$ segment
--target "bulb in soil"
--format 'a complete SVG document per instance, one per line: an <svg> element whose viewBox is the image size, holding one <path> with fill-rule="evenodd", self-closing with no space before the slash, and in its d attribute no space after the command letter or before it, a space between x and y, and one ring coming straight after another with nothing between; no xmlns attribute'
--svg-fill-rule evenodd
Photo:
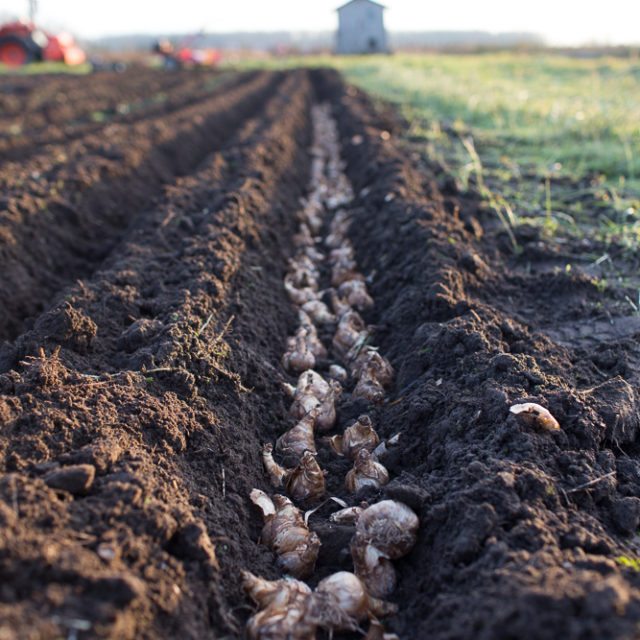
<svg viewBox="0 0 640 640"><path fill-rule="evenodd" d="M418 516L406 505L400 502L392 500L383 500L369 507L363 511L358 519L356 527L356 535L363 544L369 544L375 547L381 554L390 559L398 559L408 554L416 543L419 524Z"/></svg>
<svg viewBox="0 0 640 640"><path fill-rule="evenodd" d="M398 636L393 633L389 633L385 632L383 625L379 621L375 620L371 620L369 628L367 634L364 638L364 640L400 640Z"/></svg>
<svg viewBox="0 0 640 640"><path fill-rule="evenodd" d="M306 620L307 612L307 599L300 599L284 607L269 607L251 617L247 623L247 637L251 640L315 640L317 626Z"/></svg>
<svg viewBox="0 0 640 640"><path fill-rule="evenodd" d="M373 379L381 386L386 387L390 385L393 379L394 371L389 361L373 348L368 346L365 346L359 349L354 348L348 353L347 358L351 364L351 372L354 377L359 378L365 376L369 379Z"/></svg>
<svg viewBox="0 0 640 640"><path fill-rule="evenodd" d="M336 411L336 403L342 392L342 388L339 382L332 380L330 383L330 391L322 400L319 409L316 425L318 431L323 432L331 430L335 425L337 416Z"/></svg>
<svg viewBox="0 0 640 640"><path fill-rule="evenodd" d="M385 395L385 390L381 383L375 378L368 375L361 376L352 393L352 397L356 399L362 399L374 404L380 404L384 401Z"/></svg>
<svg viewBox="0 0 640 640"><path fill-rule="evenodd" d="M299 228L299 232L293 236L293 243L296 248L301 249L310 247L314 247L315 243L315 239L312 235L308 225L305 222L301 223Z"/></svg>
<svg viewBox="0 0 640 640"><path fill-rule="evenodd" d="M282 487L292 471L281 466L273 459L273 445L269 443L263 446L262 453L263 464L266 472L273 487L276 488Z"/></svg>
<svg viewBox="0 0 640 640"><path fill-rule="evenodd" d="M350 310L343 314L340 319L332 343L337 354L346 355L356 344L365 340L367 336L365 324L359 313L353 310Z"/></svg>
<svg viewBox="0 0 640 640"><path fill-rule="evenodd" d="M318 502L325 495L325 476L316 459L314 454L308 451L303 454L300 464L291 471L286 481L286 490L288 495L297 503L304 505L311 505Z"/></svg>
<svg viewBox="0 0 640 640"><path fill-rule="evenodd" d="M356 523L360 515L366 507L358 506L354 506L350 507L346 507L330 515L330 521L337 524L348 525L352 525Z"/></svg>
<svg viewBox="0 0 640 640"><path fill-rule="evenodd" d="M296 305L301 306L310 301L318 299L318 295L317 291L309 287L299 288L292 283L293 278L288 275L285 276L284 285L286 291L291 301Z"/></svg>
<svg viewBox="0 0 640 640"><path fill-rule="evenodd" d="M300 327L295 337L287 339L287 350L283 356L282 362L285 369L295 373L300 373L309 369L313 369L316 363L316 358L309 345L307 338L307 332L304 327Z"/></svg>
<svg viewBox="0 0 640 640"><path fill-rule="evenodd" d="M317 407L318 411L318 420L316 424L320 429L331 428L335 419L335 402L342 392L342 386L334 380L328 382L314 371L307 371L300 375L296 389L293 403L290 409L291 415L296 418L302 418Z"/></svg>
<svg viewBox="0 0 640 640"><path fill-rule="evenodd" d="M333 231L331 231L325 240L325 244L331 248L337 248L341 246L344 242L346 238L348 232L349 224L345 224L340 226L336 226Z"/></svg>
<svg viewBox="0 0 640 640"><path fill-rule="evenodd" d="M338 296L337 291L333 288L329 289L329 294L331 305L336 316L339 319L352 310L351 306L347 302L343 300Z"/></svg>
<svg viewBox="0 0 640 640"><path fill-rule="evenodd" d="M301 326L298 330L299 335L304 335L307 345L308 350L317 358L325 359L328 355L327 351L318 336L317 330L310 317L304 311L300 310L299 315Z"/></svg>
<svg viewBox="0 0 640 640"><path fill-rule="evenodd" d="M360 279L344 281L338 288L338 295L352 307L361 311L371 308L375 303L368 293L366 285L364 281Z"/></svg>
<svg viewBox="0 0 640 640"><path fill-rule="evenodd" d="M332 364L329 369L329 376L334 379L344 384L348 379L348 374L346 370L341 366L336 364Z"/></svg>
<svg viewBox="0 0 640 640"><path fill-rule="evenodd" d="M254 489L251 493L251 500L261 509L265 522L262 532L262 542L274 551L278 557L278 562L284 571L297 578L309 576L313 572L320 548L320 540L315 532L311 532L305 523L301 512L286 496L276 495L272 499L260 490Z"/></svg>
<svg viewBox="0 0 640 640"><path fill-rule="evenodd" d="M304 393L296 396L290 410L290 414L295 418L300 419L312 412L315 409L319 409L321 402L316 396L311 393Z"/></svg>
<svg viewBox="0 0 640 640"><path fill-rule="evenodd" d="M303 248L304 255L311 260L317 265L323 263L325 259L325 255L319 250L312 246L308 246Z"/></svg>
<svg viewBox="0 0 640 640"><path fill-rule="evenodd" d="M303 253L299 253L296 257L289 260L289 269L287 273L290 282L298 288L310 288L317 291L318 287L319 270L315 264L308 256Z"/></svg>
<svg viewBox="0 0 640 640"><path fill-rule="evenodd" d="M372 458L372 454L366 449L360 449L356 455L353 468L347 474L345 481L345 486L349 492L355 493L367 487L377 489L383 486L389 482L389 474L386 468L381 464Z"/></svg>
<svg viewBox="0 0 640 640"><path fill-rule="evenodd" d="M264 580L246 571L242 571L243 588L247 594L262 610L249 619L247 626L247 636L253 640L278 640L284 638L291 640L314 640L316 636L316 625L312 622L307 622L309 605L312 593L308 586L298 580L288 579L273 581Z"/></svg>
<svg viewBox="0 0 640 640"><path fill-rule="evenodd" d="M311 195L304 205L303 213L305 221L314 233L319 233L323 227L324 207L320 194L313 191Z"/></svg>
<svg viewBox="0 0 640 640"><path fill-rule="evenodd" d="M357 533L351 541L351 552L355 573L364 583L369 593L373 596L380 598L388 597L395 590L397 582L396 572L390 559L386 557L374 546L365 542Z"/></svg>
<svg viewBox="0 0 640 640"><path fill-rule="evenodd" d="M281 385L284 392L289 398L294 399L295 397L296 391L296 387L286 382L282 382Z"/></svg>
<svg viewBox="0 0 640 640"><path fill-rule="evenodd" d="M259 607L264 608L271 606L285 606L302 596L309 596L312 590L304 583L296 579L288 578L272 581L256 576L250 572L241 570L242 585L245 592Z"/></svg>
<svg viewBox="0 0 640 640"><path fill-rule="evenodd" d="M316 449L314 435L314 428L320 408L318 403L292 428L279 437L276 443L276 448L278 452L297 461L301 459L306 450L316 454Z"/></svg>
<svg viewBox="0 0 640 640"><path fill-rule="evenodd" d="M365 449L370 452L374 452L380 441L379 436L375 430L368 415L361 415L354 424L346 428L343 435L334 436L330 439L330 443L333 449L338 455L346 457L350 459L355 459L360 450Z"/></svg>
<svg viewBox="0 0 640 640"><path fill-rule="evenodd" d="M510 407L510 412L518 417L517 418L527 426L534 427L544 430L551 431L556 431L560 430L560 425L553 415L545 408L538 404L534 403L523 403L514 405Z"/></svg>
<svg viewBox="0 0 640 640"><path fill-rule="evenodd" d="M302 306L302 310L307 314L315 325L320 326L335 323L336 321L336 317L330 310L326 304L320 300L313 300L306 303Z"/></svg>
<svg viewBox="0 0 640 640"><path fill-rule="evenodd" d="M356 355L357 344L347 357L353 361L352 374L359 379L353 392L353 397L364 399L373 403L379 403L383 401L385 396L385 388L390 385L393 375L393 370L389 362L376 351L366 346L360 353Z"/></svg>
<svg viewBox="0 0 640 640"><path fill-rule="evenodd" d="M364 277L356 268L355 262L346 260L336 263L332 268L332 272L331 283L333 287L340 287L344 282L355 280L364 280Z"/></svg>
<svg viewBox="0 0 640 640"><path fill-rule="evenodd" d="M347 237L350 224L349 219L349 213L345 210L338 210L330 224L329 233L325 241L326 245L331 248L338 248L344 245Z"/></svg>
<svg viewBox="0 0 640 640"><path fill-rule="evenodd" d="M361 579L353 573L343 571L334 574L322 580L316 588L311 597L309 619L314 621L319 626L332 631L353 631L359 628L359 623L367 618L380 617L393 614L397 611L396 606L373 597L368 593Z"/></svg>
<svg viewBox="0 0 640 640"><path fill-rule="evenodd" d="M299 375L295 389L295 395L302 394L311 394L320 400L328 394L330 389L329 383L319 374L312 370L308 370Z"/></svg>
<svg viewBox="0 0 640 640"><path fill-rule="evenodd" d="M332 265L339 264L337 263L349 264L355 268L354 252L353 248L349 241L345 241L341 246L332 250L329 255L329 259Z"/></svg>

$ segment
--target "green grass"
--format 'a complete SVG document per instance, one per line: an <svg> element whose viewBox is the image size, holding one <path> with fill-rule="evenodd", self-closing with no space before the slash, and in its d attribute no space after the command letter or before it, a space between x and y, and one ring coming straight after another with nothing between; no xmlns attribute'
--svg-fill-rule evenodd
<svg viewBox="0 0 640 640"><path fill-rule="evenodd" d="M71 66L60 62L37 62L17 68L8 67L4 65L0 64L0 75L23 75L46 74L60 73L73 74L85 74L91 72L91 67L88 63L80 65Z"/></svg>
<svg viewBox="0 0 640 640"><path fill-rule="evenodd" d="M273 66L328 65L340 69L348 80L397 107L410 124L409 136L430 158L455 176L463 188L474 187L510 226L524 219L540 225L547 234L580 233L587 226L604 240L621 240L635 247L640 236L640 62L633 59L600 58L582 59L550 54L495 53L474 55L402 54L386 57L333 57L292 59L267 63Z"/></svg>

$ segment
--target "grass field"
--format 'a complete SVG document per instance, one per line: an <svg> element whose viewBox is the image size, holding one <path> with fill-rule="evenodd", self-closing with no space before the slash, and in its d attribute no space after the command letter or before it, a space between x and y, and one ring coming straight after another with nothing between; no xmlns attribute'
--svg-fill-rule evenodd
<svg viewBox="0 0 640 640"><path fill-rule="evenodd" d="M16 69L0 64L0 76L5 75L26 75L49 74L55 73L64 74L85 74L91 72L91 67L88 63L74 66L67 65L61 62L37 62Z"/></svg>
<svg viewBox="0 0 640 640"><path fill-rule="evenodd" d="M382 99L395 103L410 124L410 138L423 147L428 156L454 174L465 188L471 181L504 218L515 224L524 218L544 225L549 232L594 230L600 237L622 239L634 247L640 234L640 63L636 60L608 58L582 59L556 55L501 53L478 55L396 55L389 57L334 57L287 60L286 65L329 65L341 69L349 80Z"/></svg>

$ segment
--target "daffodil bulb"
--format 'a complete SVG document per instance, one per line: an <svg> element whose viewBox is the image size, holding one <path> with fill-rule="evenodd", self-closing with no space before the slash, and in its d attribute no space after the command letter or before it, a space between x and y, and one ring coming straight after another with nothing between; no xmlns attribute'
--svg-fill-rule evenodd
<svg viewBox="0 0 640 640"><path fill-rule="evenodd" d="M360 449L356 455L353 468L348 473L345 480L345 484L348 491L355 493L365 488L370 488L377 489L383 486L389 482L389 474L386 468L380 463L373 459L372 454L366 449Z"/></svg>
<svg viewBox="0 0 640 640"><path fill-rule="evenodd" d="M271 498L263 492L257 489L253 489L250 495L252 502L261 509L265 522L262 532L262 542L276 553L280 565L285 572L297 578L309 576L313 572L320 547L320 540L315 532L311 532L305 522L302 513L286 496L276 495Z"/></svg>
<svg viewBox="0 0 640 640"><path fill-rule="evenodd" d="M356 533L363 542L374 546L389 559L398 559L410 552L416 542L419 525L419 518L412 509L403 503L395 500L384 500L370 506L361 513L356 526Z"/></svg>
<svg viewBox="0 0 640 640"><path fill-rule="evenodd" d="M330 443L335 452L340 456L344 456L353 460L361 449L365 449L371 452L375 450L381 440L374 428L370 418L366 415L361 415L357 421L350 426L346 428L343 434L334 436L330 439Z"/></svg>

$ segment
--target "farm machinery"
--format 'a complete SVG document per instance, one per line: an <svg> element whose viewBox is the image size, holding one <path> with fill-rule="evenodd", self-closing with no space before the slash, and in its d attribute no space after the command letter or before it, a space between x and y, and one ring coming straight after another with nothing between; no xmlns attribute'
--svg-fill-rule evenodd
<svg viewBox="0 0 640 640"><path fill-rule="evenodd" d="M219 51L215 49L195 47L194 45L200 34L195 34L185 38L177 47L167 39L160 40L153 46L153 52L161 56L163 61L163 67L170 69L174 69L188 67L211 67L216 65L220 61L221 55Z"/></svg>
<svg viewBox="0 0 640 640"><path fill-rule="evenodd" d="M0 25L0 64L12 67L18 67L35 61L50 61L63 62L69 65L78 65L86 62L86 54L75 42L72 36L66 33L52 34L37 27L32 20L19 20Z"/></svg>

